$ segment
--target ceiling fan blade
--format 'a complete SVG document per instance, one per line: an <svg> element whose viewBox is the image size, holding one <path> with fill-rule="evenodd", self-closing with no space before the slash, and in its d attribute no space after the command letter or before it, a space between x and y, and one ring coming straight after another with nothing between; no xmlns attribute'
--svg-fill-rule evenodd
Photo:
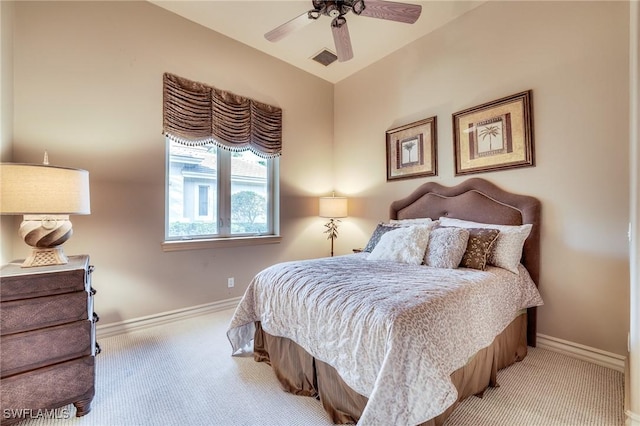
<svg viewBox="0 0 640 426"><path fill-rule="evenodd" d="M344 62L353 58L353 52L350 37L346 20L342 17L338 17L333 20L331 26L338 59L339 62Z"/></svg>
<svg viewBox="0 0 640 426"><path fill-rule="evenodd" d="M406 23L412 24L416 22L421 13L421 5L393 2L382 0L364 0L364 10L360 11L360 15L370 17Z"/></svg>
<svg viewBox="0 0 640 426"><path fill-rule="evenodd" d="M264 36L267 40L272 42L276 42L280 40L291 33L307 25L315 20L315 19L310 16L310 12L305 12L298 16L268 32Z"/></svg>

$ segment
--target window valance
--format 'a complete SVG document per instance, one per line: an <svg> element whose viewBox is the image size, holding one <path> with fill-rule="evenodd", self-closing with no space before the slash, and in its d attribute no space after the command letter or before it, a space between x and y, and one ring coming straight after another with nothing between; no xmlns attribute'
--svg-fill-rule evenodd
<svg viewBox="0 0 640 426"><path fill-rule="evenodd" d="M250 150L260 156L267 158L275 157L281 155L282 112L280 108L266 104L171 74L165 72L163 86L163 134L177 142L193 146L213 143L225 149L236 151Z"/></svg>

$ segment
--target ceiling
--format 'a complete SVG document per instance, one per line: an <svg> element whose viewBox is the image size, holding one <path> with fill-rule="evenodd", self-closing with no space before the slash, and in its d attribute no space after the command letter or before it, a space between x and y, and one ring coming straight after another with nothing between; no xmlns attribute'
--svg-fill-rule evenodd
<svg viewBox="0 0 640 426"><path fill-rule="evenodd" d="M275 43L265 40L264 34L313 8L311 0L287 0L283 1L261 0L206 1L198 0L149 0L150 2L190 20L259 50L328 81L335 83L362 69L415 40L440 27L485 2L481 1L433 1L391 0L422 5L422 13L416 23L408 24L355 15L352 11L346 15L354 54L353 59L345 62L334 62L327 67L310 59L325 48L336 53L330 26L331 18L324 16Z"/></svg>

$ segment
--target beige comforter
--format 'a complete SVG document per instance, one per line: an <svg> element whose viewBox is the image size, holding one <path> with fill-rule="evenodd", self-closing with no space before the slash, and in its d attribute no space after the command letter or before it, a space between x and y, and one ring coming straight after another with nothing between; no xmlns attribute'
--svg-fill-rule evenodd
<svg viewBox="0 0 640 426"><path fill-rule="evenodd" d="M235 354L251 350L255 321L260 321L265 332L293 340L316 358L333 366L349 386L369 399L358 425L415 425L437 416L456 400L456 390L450 379L451 373L465 364L469 357L489 344L513 319L521 309L542 304L541 297L525 269L521 265L519 275L494 267L481 271L462 268L452 270L410 265L385 261L367 261L367 252L337 257L281 263L263 270L251 282L233 317L227 334Z"/></svg>

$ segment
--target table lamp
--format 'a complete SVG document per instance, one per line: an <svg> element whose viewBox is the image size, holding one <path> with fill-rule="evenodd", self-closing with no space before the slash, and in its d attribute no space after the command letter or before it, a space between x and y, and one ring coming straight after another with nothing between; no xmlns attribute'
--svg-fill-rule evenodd
<svg viewBox="0 0 640 426"><path fill-rule="evenodd" d="M334 193L331 197L320 197L319 202L319 217L330 218L329 222L325 224L326 229L324 232L329 234L327 239L331 239L331 257L334 253L334 241L337 237L338 231L338 223L341 221L336 218L347 217L347 197L335 197Z"/></svg>
<svg viewBox="0 0 640 426"><path fill-rule="evenodd" d="M29 267L66 264L68 260L63 251L61 245L72 236L72 225L69 219L70 214L90 214L89 173L83 170L48 165L47 156L45 152L45 163L41 165L37 164L0 163L0 215L24 215L18 233L28 245L32 247L32 251L21 266Z"/></svg>

